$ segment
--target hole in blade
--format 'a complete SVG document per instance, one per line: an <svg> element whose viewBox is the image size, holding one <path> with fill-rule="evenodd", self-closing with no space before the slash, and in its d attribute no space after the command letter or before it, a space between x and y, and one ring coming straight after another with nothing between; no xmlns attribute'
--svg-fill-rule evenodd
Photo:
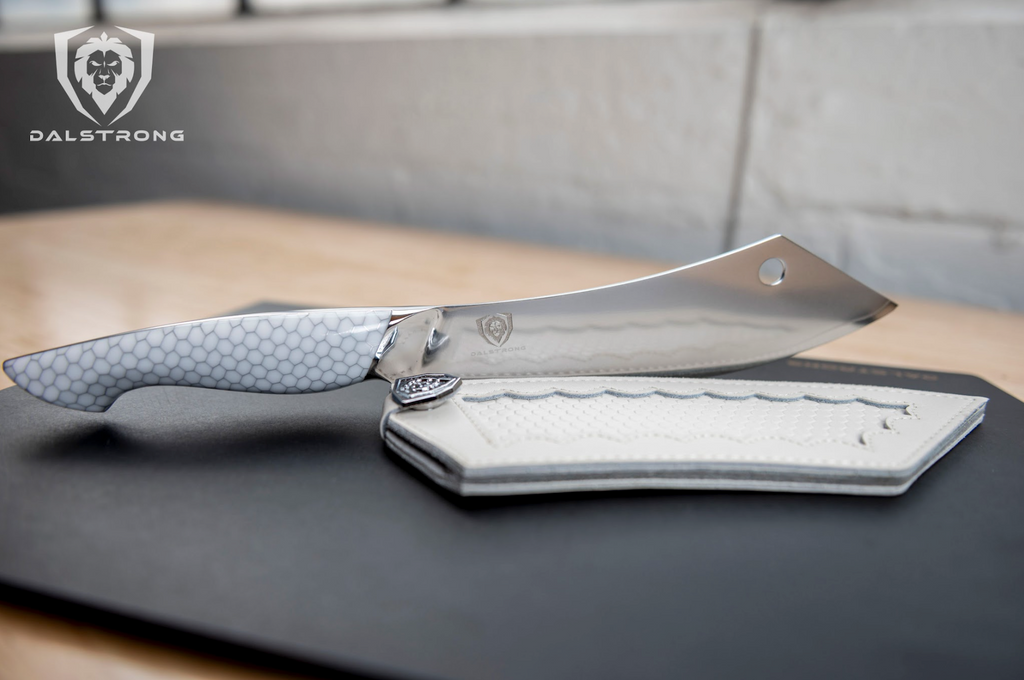
<svg viewBox="0 0 1024 680"><path fill-rule="evenodd" d="M769 258L762 263L758 273L759 279L764 285L773 286L777 285L783 281L786 273L786 265L784 261L779 258Z"/></svg>

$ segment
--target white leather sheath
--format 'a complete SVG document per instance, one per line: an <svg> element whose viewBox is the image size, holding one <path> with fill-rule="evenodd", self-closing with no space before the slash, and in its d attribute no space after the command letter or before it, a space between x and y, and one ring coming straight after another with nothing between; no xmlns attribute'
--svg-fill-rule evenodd
<svg viewBox="0 0 1024 680"><path fill-rule="evenodd" d="M406 409L387 399L380 430L390 448L442 487L463 495L496 495L620 489L720 489L885 495L900 495L926 470L982 421L987 398L871 386L836 384L670 378L584 377L468 380L458 392L431 410Z"/></svg>

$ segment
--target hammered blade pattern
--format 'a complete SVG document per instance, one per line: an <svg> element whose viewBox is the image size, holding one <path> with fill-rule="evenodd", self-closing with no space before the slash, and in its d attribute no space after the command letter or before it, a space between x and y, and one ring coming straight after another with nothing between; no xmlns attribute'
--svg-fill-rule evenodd
<svg viewBox="0 0 1024 680"><path fill-rule="evenodd" d="M19 386L44 401L72 409L96 412L105 411L117 397L129 390L152 385L175 385L239 391L284 394L319 392L347 386L365 379L391 317L390 309L337 309L248 315L196 321L136 331L41 352L5 361L3 370Z"/></svg>

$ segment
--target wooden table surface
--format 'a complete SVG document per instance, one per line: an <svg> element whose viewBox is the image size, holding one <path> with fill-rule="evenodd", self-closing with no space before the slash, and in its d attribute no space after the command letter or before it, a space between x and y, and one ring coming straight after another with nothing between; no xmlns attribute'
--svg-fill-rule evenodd
<svg viewBox="0 0 1024 680"><path fill-rule="evenodd" d="M313 306L397 306L444 303L466 303L558 293L635 278L681 264L628 259L423 230L219 204L169 202L27 214L0 218L0 359L125 330L210 316L262 300L295 302ZM975 374L1024 399L1024 315L895 296L899 309L865 329L806 353L803 357ZM283 676L133 639L10 606L0 604L0 679L127 678L266 678ZM0 387L11 385L6 376L0 376Z"/></svg>

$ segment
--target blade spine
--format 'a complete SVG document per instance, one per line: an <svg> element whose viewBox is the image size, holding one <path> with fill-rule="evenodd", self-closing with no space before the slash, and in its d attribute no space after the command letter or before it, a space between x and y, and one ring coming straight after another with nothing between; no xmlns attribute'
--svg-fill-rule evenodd
<svg viewBox="0 0 1024 680"><path fill-rule="evenodd" d="M825 264L851 281L873 293L883 301L882 306L888 303L895 305L890 299L785 236L779 233L726 252L688 264L629 280L554 294L452 305L407 306L393 308L393 316L392 325L418 313L435 309L452 310L463 310L478 307L526 302L549 299L611 289L640 283L691 269L747 251L771 242L783 242L798 249L808 256ZM887 311L875 318L880 318L889 312ZM401 313L401 318L394 318Z"/></svg>

